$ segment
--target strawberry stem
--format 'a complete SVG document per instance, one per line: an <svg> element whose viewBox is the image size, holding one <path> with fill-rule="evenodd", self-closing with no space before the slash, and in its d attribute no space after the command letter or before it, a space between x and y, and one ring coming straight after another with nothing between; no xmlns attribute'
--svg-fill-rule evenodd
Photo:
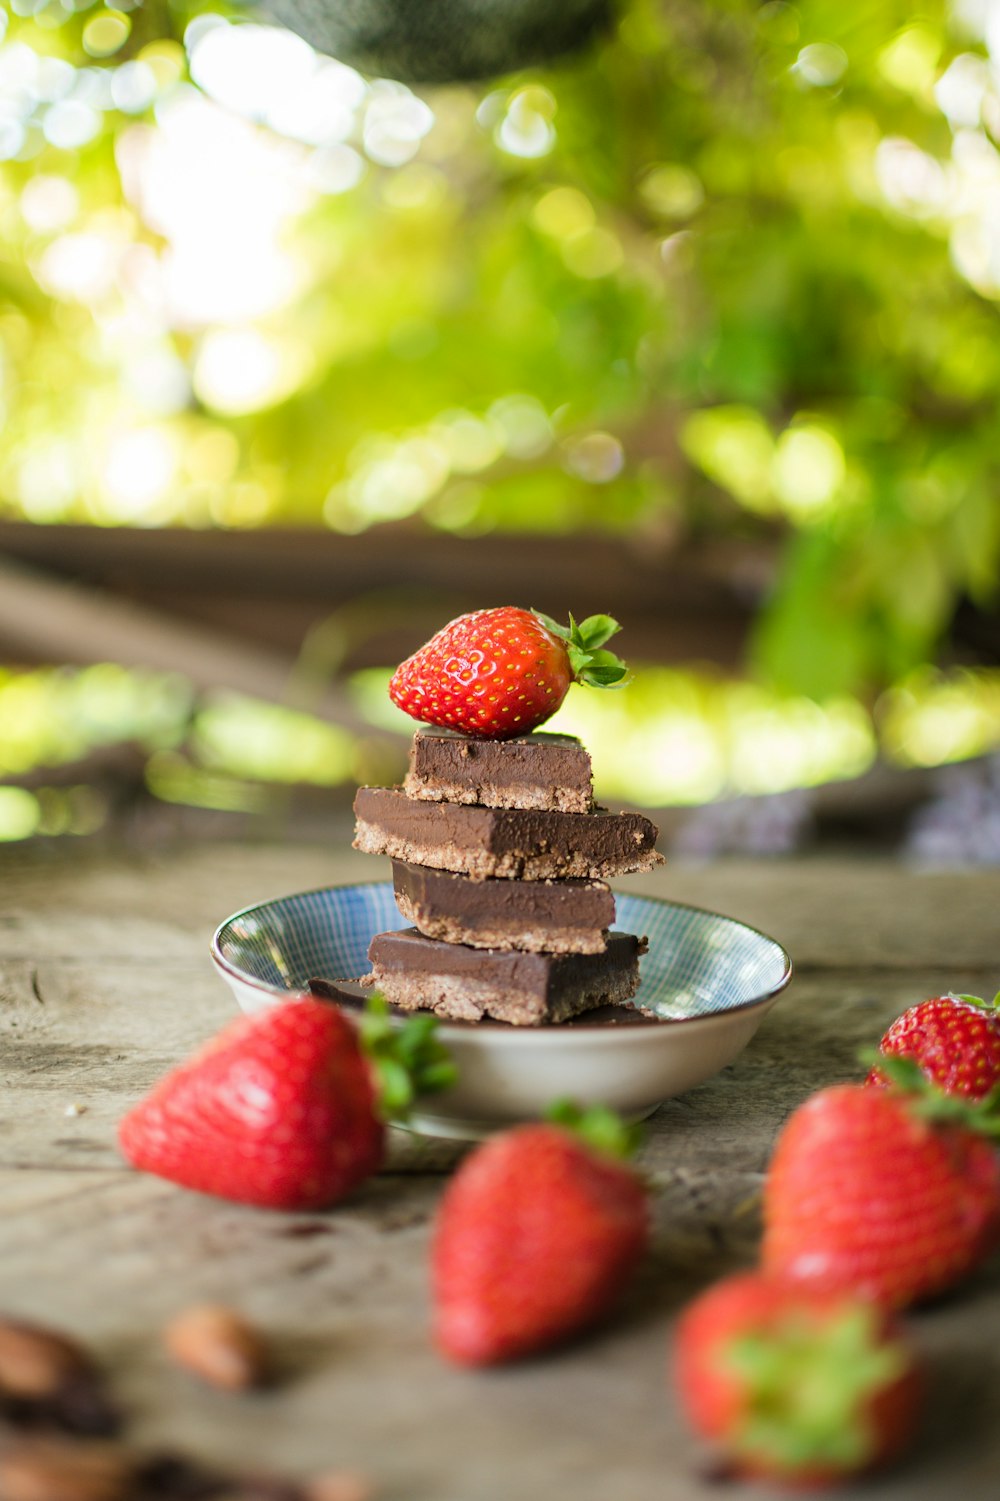
<svg viewBox="0 0 1000 1501"><path fill-rule="evenodd" d="M618 622L608 615L600 614L592 616L579 623L570 615L569 627L563 626L538 610L532 610L533 614L548 631L564 642L574 680L591 687L608 688L624 686L628 676L628 669L625 663L613 653L603 649L607 641L621 629Z"/></svg>
<svg viewBox="0 0 1000 1501"><path fill-rule="evenodd" d="M406 1122L416 1097L449 1088L457 1080L457 1070L446 1048L435 1035L439 1024L435 1016L425 1013L414 1015L401 1024L393 1019L384 996L376 991L369 996L359 1024L360 1043L377 1080L379 1113L385 1121Z"/></svg>
<svg viewBox="0 0 1000 1501"><path fill-rule="evenodd" d="M806 1310L791 1309L768 1330L744 1334L723 1350L726 1366L748 1386L747 1408L738 1435L740 1456L756 1460L764 1458L788 1473L824 1465L846 1473L861 1469L872 1457L875 1445L866 1408L874 1394L892 1384L906 1368L906 1357L901 1347L878 1343L875 1312L867 1306L847 1304L835 1318L819 1321Z"/></svg>
<svg viewBox="0 0 1000 1501"><path fill-rule="evenodd" d="M911 1096L913 1113L920 1118L935 1123L959 1125L990 1137L1000 1137L1000 1084L981 1099L973 1100L961 1095L947 1093L925 1074L917 1060L907 1055L887 1054L875 1049L863 1049L860 1055L862 1063L876 1067L885 1077L894 1091Z"/></svg>
<svg viewBox="0 0 1000 1501"><path fill-rule="evenodd" d="M995 1012L1000 1010L1000 992L998 992L991 1001L970 994L958 993L949 993L951 999L962 1002L988 1012Z"/></svg>
<svg viewBox="0 0 1000 1501"><path fill-rule="evenodd" d="M641 1145L643 1132L637 1124L628 1125L612 1108L601 1105L582 1107L571 1099L562 1098L553 1102L545 1112L545 1119L579 1137L587 1146L600 1153L624 1160L631 1158Z"/></svg>

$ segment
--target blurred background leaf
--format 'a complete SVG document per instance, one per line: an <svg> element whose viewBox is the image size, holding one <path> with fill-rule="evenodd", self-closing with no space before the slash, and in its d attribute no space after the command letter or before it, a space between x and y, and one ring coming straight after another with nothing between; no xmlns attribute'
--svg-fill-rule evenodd
<svg viewBox="0 0 1000 1501"><path fill-rule="evenodd" d="M994 628L970 650L955 620L995 610L1000 544L998 477L1000 238L1000 7L992 0L856 8L826 0L628 0L610 30L575 55L482 83L416 87L362 73L244 10L96 0L13 0L0 47L0 517L39 525L240 530L292 526L349 536L392 522L477 540L495 533L603 534L667 556L718 538L773 561L755 587L744 682L691 639L688 662L666 668L653 655L620 702L578 712L590 738L620 747L608 786L639 801L687 803L750 789L733 715L771 718L773 762L790 735L799 748L769 788L856 775L879 754L916 762L982 753L997 743ZM160 791L185 784L177 763L251 784L282 759L308 782L351 781L365 757L345 730L324 760L320 730L258 718L251 736L245 701L177 708L175 745L158 747L151 780ZM976 733L949 739L899 731L901 702L945 690L976 706ZM123 741L147 734L123 707L114 732ZM829 726L829 747L816 759L805 722ZM623 714L641 749L622 757ZM53 764L40 730L34 763Z"/></svg>

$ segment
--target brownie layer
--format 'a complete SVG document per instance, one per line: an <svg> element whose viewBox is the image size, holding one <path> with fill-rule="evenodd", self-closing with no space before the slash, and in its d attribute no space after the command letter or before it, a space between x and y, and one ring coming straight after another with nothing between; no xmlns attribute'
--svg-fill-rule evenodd
<svg viewBox="0 0 1000 1501"><path fill-rule="evenodd" d="M530 810L496 809L410 799L400 788L362 787L353 803L357 821L354 848L370 853L387 855L403 862L463 873L475 879L504 878L543 880L568 878L602 879L631 872L649 870L663 860L654 847L658 831L649 819L634 813L612 814L600 808L588 813Z"/></svg>
<svg viewBox="0 0 1000 1501"><path fill-rule="evenodd" d="M477 1021L486 1015L518 1026L557 1022L604 1004L626 1003L637 991L639 977L638 960L646 942L631 934L611 933L605 951L598 954L541 954L485 950L428 939L412 929L375 935L368 950L373 972L361 982L379 988L390 1002L404 1010L429 1010L444 1018Z"/></svg>
<svg viewBox="0 0 1000 1501"><path fill-rule="evenodd" d="M410 768L403 787L409 798L502 808L546 809L585 813L593 806L591 758L577 738L541 732L504 741L471 738L441 729L428 728L417 731L410 750Z"/></svg>
<svg viewBox="0 0 1000 1501"><path fill-rule="evenodd" d="M425 937L480 948L558 953L600 953L605 947L607 931L615 917L615 900L610 888L603 882L573 879L562 881L473 880L463 875L392 861L396 903L400 911Z"/></svg>

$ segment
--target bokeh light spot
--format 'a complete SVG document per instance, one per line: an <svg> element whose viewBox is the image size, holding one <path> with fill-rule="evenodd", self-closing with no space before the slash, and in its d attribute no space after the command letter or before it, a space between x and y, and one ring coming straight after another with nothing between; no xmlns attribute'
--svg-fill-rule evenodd
<svg viewBox="0 0 1000 1501"><path fill-rule="evenodd" d="M685 453L711 479L751 509L767 512L774 509L771 494L771 468L774 451L774 441L768 426L755 410L739 406L720 406L693 413L681 429L681 444Z"/></svg>
<svg viewBox="0 0 1000 1501"><path fill-rule="evenodd" d="M127 15L117 11L106 11L93 16L84 26L82 37L83 48L90 56L100 59L110 57L124 45L131 32L131 21Z"/></svg>
<svg viewBox="0 0 1000 1501"><path fill-rule="evenodd" d="M568 441L565 446L565 461L567 469L576 476L591 484L607 484L614 480L622 471L625 461L624 449L620 441L610 433L597 431Z"/></svg>
<svg viewBox="0 0 1000 1501"><path fill-rule="evenodd" d="M659 164L649 169L643 177L639 186L639 196L645 207L657 217L665 219L688 219L700 209L704 201L704 191L700 180L695 172L686 166L678 164Z"/></svg>
<svg viewBox="0 0 1000 1501"><path fill-rule="evenodd" d="M502 150L511 155L534 160L547 155L555 145L556 133L554 122L556 103L554 96L541 85L532 85L515 93L509 100L506 110L495 131L495 140Z"/></svg>
<svg viewBox="0 0 1000 1501"><path fill-rule="evenodd" d="M308 356L304 347L285 339L270 338L252 328L211 329L202 339L195 363L192 383L199 398L220 413L238 414L259 410L284 398L302 381L308 367Z"/></svg>
<svg viewBox="0 0 1000 1501"><path fill-rule="evenodd" d="M6 842L27 839L37 831L41 817L41 810L38 800L32 793L20 788L0 786L0 841Z"/></svg>
<svg viewBox="0 0 1000 1501"><path fill-rule="evenodd" d="M539 199L532 211L533 222L544 233L556 239L562 239L591 230L596 224L596 214L592 203L580 190L566 185L549 190Z"/></svg>
<svg viewBox="0 0 1000 1501"><path fill-rule="evenodd" d="M826 429L818 425L804 424L790 427L778 439L772 464L772 480L774 491L784 510L795 519L807 520L824 511L835 498L845 478L846 468L843 450L835 437Z"/></svg>
<svg viewBox="0 0 1000 1501"><path fill-rule="evenodd" d="M596 279L610 275L619 269L624 263L624 250L618 237L612 231L599 227L572 234L562 242L561 253L567 268L576 275L584 279Z"/></svg>
<svg viewBox="0 0 1000 1501"><path fill-rule="evenodd" d="M802 48L791 70L803 84L813 87L832 87L840 82L848 67L847 53L838 45L830 43L812 43Z"/></svg>

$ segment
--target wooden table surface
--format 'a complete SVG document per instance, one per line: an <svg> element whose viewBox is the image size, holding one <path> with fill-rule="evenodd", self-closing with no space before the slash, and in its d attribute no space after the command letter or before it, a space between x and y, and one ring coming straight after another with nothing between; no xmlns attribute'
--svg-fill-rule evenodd
<svg viewBox="0 0 1000 1501"><path fill-rule="evenodd" d="M856 1053L905 1004L943 988L992 994L1000 980L1000 873L917 874L886 862L845 859L666 867L627 886L728 912L772 932L793 954L797 978L742 1057L718 1078L663 1106L652 1120L643 1160L658 1182L656 1251L615 1321L578 1344L532 1364L486 1373L450 1369L428 1348L426 1266L431 1214L460 1147L396 1134L387 1170L348 1203L322 1215L281 1216L206 1199L129 1171L115 1154L114 1127L124 1110L165 1070L231 1017L233 1003L206 960L211 930L230 910L281 893L383 874L383 862L349 852L348 833L333 849L200 845L163 854L99 853L80 846L10 847L0 857L0 1308L62 1326L88 1341L110 1371L139 1445L176 1447L220 1463L258 1464L295 1475L338 1464L370 1473L384 1501L708 1501L719 1494L665 1387L664 1370L673 1317L692 1291L755 1256L759 1186L774 1137L789 1111L817 1086L857 1075ZM865 1488L883 1498L992 1498L1000 1492L1000 1268L995 1262L950 1299L913 1317L913 1332L932 1360L931 1400L919 1443L905 1463ZM205 1391L168 1365L157 1336L164 1319L187 1303L205 1299L234 1301L275 1341L283 1374L275 1389L249 1397Z"/></svg>

